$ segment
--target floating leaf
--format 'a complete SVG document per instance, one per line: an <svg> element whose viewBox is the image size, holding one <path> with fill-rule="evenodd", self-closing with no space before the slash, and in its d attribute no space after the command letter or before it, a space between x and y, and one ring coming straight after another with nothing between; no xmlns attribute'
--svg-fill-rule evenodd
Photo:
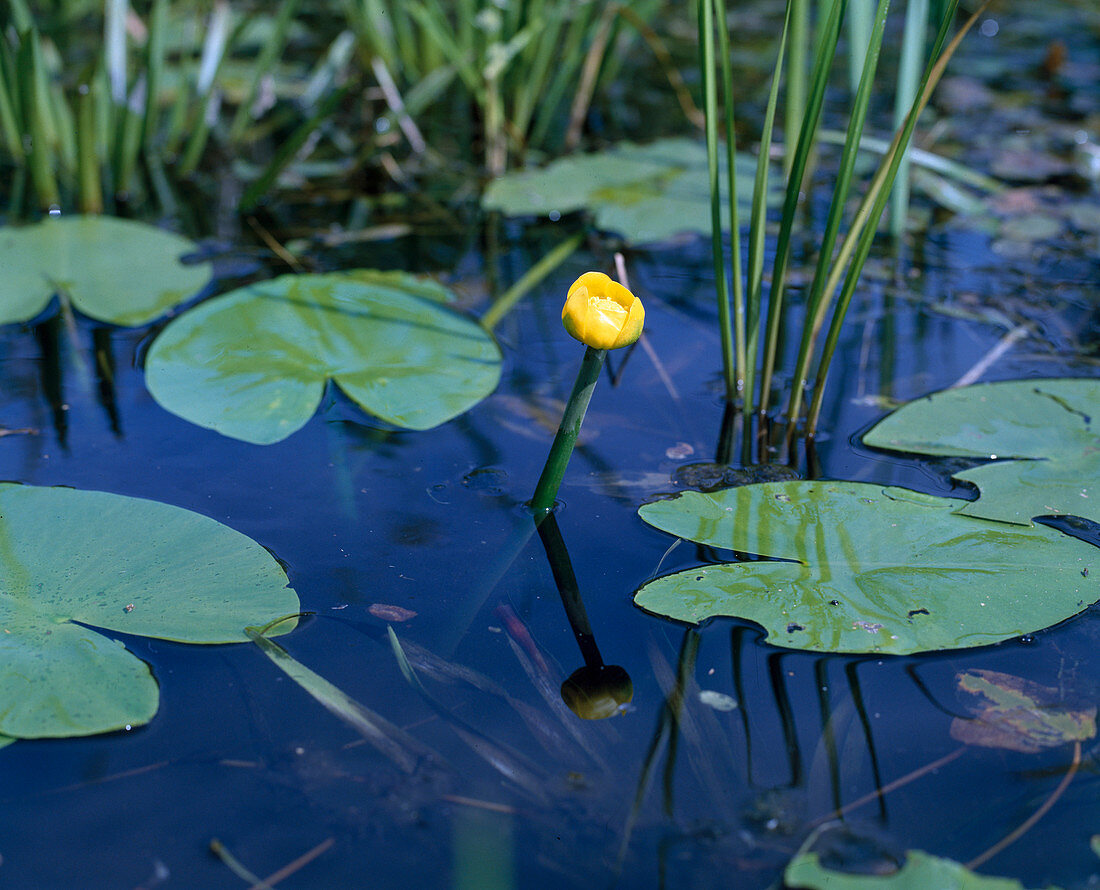
<svg viewBox="0 0 1100 890"><path fill-rule="evenodd" d="M316 411L329 378L365 410L397 426L418 429L432 428L466 411L493 391L500 377L501 355L493 339L471 320L442 305L452 295L442 286L401 273L360 271L319 275L288 275L242 288L204 303L170 323L153 344L146 359L146 382L155 399L165 408L194 423L244 441L263 444L280 441L302 427Z"/></svg>
<svg viewBox="0 0 1100 890"><path fill-rule="evenodd" d="M1074 515L1100 522L1100 379L1040 379L983 384L943 391L905 405L872 428L862 439L870 447L926 455L975 457L997 461L955 474L954 478L975 484L981 493L978 500L959 504L958 513L1028 526L1036 515Z"/></svg>
<svg viewBox="0 0 1100 890"><path fill-rule="evenodd" d="M956 675L959 690L975 699L967 706L974 719L954 718L950 728L951 737L967 744L1005 749L1028 753L1036 753L1044 748L1055 747L1075 741L1083 741L1096 736L1096 705L1089 705L1075 709L1066 704L1060 690L1008 674L989 670L973 669Z"/></svg>
<svg viewBox="0 0 1100 890"><path fill-rule="evenodd" d="M0 484L0 682L0 734L19 738L88 735L148 722L157 710L158 688L148 666L101 630L190 643L246 642L245 626L299 610L299 601L275 559L257 543L207 517L165 504L100 492ZM291 621L278 629L283 633L293 628Z"/></svg>
<svg viewBox="0 0 1100 890"><path fill-rule="evenodd" d="M1044 628L1073 615L1100 597L1100 582L1081 573L1100 560L1100 551L1042 525L1026 529L952 513L960 501L863 483L787 481L748 485L715 492L689 492L640 507L641 518L658 529L700 543L768 558L764 560L702 566L645 583L635 596L635 603L650 612L694 624L715 616L737 616L763 625L774 645L814 651L900 654L987 645Z"/></svg>
<svg viewBox="0 0 1100 890"><path fill-rule="evenodd" d="M124 326L136 326L148 323L199 292L211 277L210 263L183 265L180 256L195 251L195 245L178 235L138 222L103 216L61 216L23 227L0 228L0 324L26 321L41 313L56 294L63 294L86 316Z"/></svg>
<svg viewBox="0 0 1100 890"><path fill-rule="evenodd" d="M706 147L699 141L674 137L644 145L622 143L602 152L563 158L542 169L508 174L491 182L483 197L483 207L510 215L542 215L587 210L592 213L597 229L615 233L634 244L658 242L687 231L709 236L711 229L711 209ZM737 160L738 195L746 211L752 195L756 161L741 156ZM728 204L723 173L723 207Z"/></svg>
<svg viewBox="0 0 1100 890"><path fill-rule="evenodd" d="M851 874L831 870L822 866L817 853L810 852L796 856L788 865L784 873L784 886L806 890L930 890L1025 890L1018 880L976 874L957 862L936 857L919 850L907 851L905 865L895 873L883 875Z"/></svg>

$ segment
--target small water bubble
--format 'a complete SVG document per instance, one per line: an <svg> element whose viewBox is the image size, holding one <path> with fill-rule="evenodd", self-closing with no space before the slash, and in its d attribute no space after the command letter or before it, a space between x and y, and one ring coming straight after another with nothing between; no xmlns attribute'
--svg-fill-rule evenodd
<svg viewBox="0 0 1100 890"><path fill-rule="evenodd" d="M995 37L999 31L999 25L997 21L993 19L986 19L981 23L980 32L984 37Z"/></svg>
<svg viewBox="0 0 1100 890"><path fill-rule="evenodd" d="M551 210L548 215L550 221L555 222L559 221L561 217L561 213L556 210Z"/></svg>
<svg viewBox="0 0 1100 890"><path fill-rule="evenodd" d="M53 217L57 217L61 215L61 208L57 205L51 205L48 210L49 216Z"/></svg>
<svg viewBox="0 0 1100 890"><path fill-rule="evenodd" d="M1023 644L1032 644L1035 642L1035 638L1033 634L1024 634L1019 638L1019 642Z"/></svg>

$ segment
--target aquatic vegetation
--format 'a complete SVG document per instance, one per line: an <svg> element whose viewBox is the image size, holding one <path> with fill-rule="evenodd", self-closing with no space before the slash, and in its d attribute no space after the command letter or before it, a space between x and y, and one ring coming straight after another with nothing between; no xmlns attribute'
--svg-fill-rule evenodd
<svg viewBox="0 0 1100 890"><path fill-rule="evenodd" d="M366 411L395 426L421 430L440 425L472 407L495 390L500 375L501 355L496 343L479 325L447 306L454 294L439 284L402 273L356 270L347 272L312 275L288 275L239 289L204 303L173 321L155 340L146 359L146 379L150 392L168 411L227 436L263 445L283 440L314 416L329 379Z"/></svg>
<svg viewBox="0 0 1100 890"><path fill-rule="evenodd" d="M734 180L735 137L734 92L729 60L729 38L723 0L699 0L700 61L704 90L712 220L712 244L726 396L729 402L741 401L746 414L769 412L787 289L794 226L805 176L816 145L830 67L839 42L844 3L832 3L823 11L814 48L809 90L804 102L794 102L802 117L788 119L786 185L767 301L763 297L765 205L770 148L784 54L790 32L804 14L797 0L789 2L777 56L763 129L748 237L747 266L743 269L735 186L729 186L729 210L733 231L731 260L728 266L720 237L722 197L719 188L718 126L724 128L726 179ZM852 103L844 144L812 279L806 293L806 320L802 328L794 378L786 409L789 443L801 420L804 390L811 378L810 369L830 307L833 315L817 361L813 394L806 416L805 436L815 436L828 369L845 316L891 190L918 119L955 48L978 16L974 14L949 44L946 39L957 3L948 3L943 10L940 29L911 108L870 181L843 239L838 241L853 180L856 157L870 102L889 4L884 0L878 5L863 62L861 79ZM745 452L751 451L751 425L745 425ZM721 82L716 71L715 42L719 48ZM719 119L719 86L725 107Z"/></svg>
<svg viewBox="0 0 1100 890"><path fill-rule="evenodd" d="M971 457L992 462L953 474L953 478L976 485L980 498L960 504L958 513L1028 526L1034 516L1073 515L1100 522L1100 451L1097 447L1100 400L1100 381L1089 379L1034 379L996 382L946 390L912 402L892 413L863 436L863 444L879 449L921 455Z"/></svg>
<svg viewBox="0 0 1100 890"><path fill-rule="evenodd" d="M1024 885L1017 880L976 874L960 864L947 859L940 858L919 850L909 850L901 870L883 875L853 874L835 870L823 865L818 854L813 852L799 854L784 871L784 881L787 886L804 890L901 890L935 887L944 890L1025 890Z"/></svg>
<svg viewBox="0 0 1100 890"><path fill-rule="evenodd" d="M417 122L425 106L452 95L477 106L480 133L469 134L470 141L481 137L485 167L492 176L503 174L512 160L532 151L559 150L564 139L566 150L572 147L596 90L613 77L638 41L632 30L644 29L659 5L651 0L634 0L621 4L576 3L571 0L521 0L503 5L475 0L446 4L428 0L359 0L346 4L348 21L386 94L392 117L419 151L425 150Z"/></svg>
<svg viewBox="0 0 1100 890"><path fill-rule="evenodd" d="M137 326L149 323L200 292L211 278L211 266L207 262L184 264L180 258L197 250L197 245L180 236L140 222L97 216L62 216L26 226L0 228L0 266L6 271L0 282L0 323L26 322L43 312L55 295L90 318L125 326Z"/></svg>
<svg viewBox="0 0 1100 890"><path fill-rule="evenodd" d="M762 624L772 645L813 651L900 654L989 645L1047 627L1076 614L1100 598L1100 584L1091 576L1098 550L1044 526L1022 528L959 514L960 500L864 483L795 481L755 484L709 493L689 492L639 508L641 519L666 532L702 544L754 555L762 559L691 568L644 584L635 595L635 603L647 611L693 624L718 615L736 616Z"/></svg>
<svg viewBox="0 0 1100 890"><path fill-rule="evenodd" d="M482 197L482 208L514 216L558 217L581 210L591 214L593 227L635 246L660 243L684 233L709 234L711 225L706 148L698 140L683 137L657 140L646 145L623 142L601 151L561 158L540 169L528 169L507 174L490 181ZM747 195L751 193L755 164L750 157L737 156L738 195L748 209ZM726 200L728 184L722 183L721 199ZM728 214L723 224L729 226Z"/></svg>
<svg viewBox="0 0 1100 890"><path fill-rule="evenodd" d="M593 392L603 366L607 349L629 346L641 336L644 312L641 302L627 289L600 272L587 272L570 286L562 317L564 329L587 346L575 383L531 501L531 507L537 517L551 510L571 455ZM616 310L613 320L598 317L599 302L610 299Z"/></svg>
<svg viewBox="0 0 1100 890"><path fill-rule="evenodd" d="M247 643L244 626L299 611L298 598L276 560L261 545L205 516L157 502L101 492L4 484L0 485L0 557L5 591L0 601L0 654L0 734L9 738L67 737L109 732L147 723L157 713L159 686L148 666L110 636L116 633L198 644ZM278 634L293 630L294 620L279 625Z"/></svg>
<svg viewBox="0 0 1100 890"><path fill-rule="evenodd" d="M1006 673L981 669L972 669L956 675L957 684L972 717L954 717L950 730L952 738L970 745L1033 753L1075 742L1086 741L1096 736L1097 706L1093 703L1067 703L1064 691Z"/></svg>

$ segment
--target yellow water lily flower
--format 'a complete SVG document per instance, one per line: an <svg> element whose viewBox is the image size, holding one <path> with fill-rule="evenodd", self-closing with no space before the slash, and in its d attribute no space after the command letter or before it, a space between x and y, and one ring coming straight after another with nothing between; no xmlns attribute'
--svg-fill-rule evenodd
<svg viewBox="0 0 1100 890"><path fill-rule="evenodd" d="M644 309L640 300L628 289L602 272L591 271L583 274L570 287L562 315L563 326L572 337L595 349L612 349L627 346L635 342L641 334L644 321Z"/></svg>

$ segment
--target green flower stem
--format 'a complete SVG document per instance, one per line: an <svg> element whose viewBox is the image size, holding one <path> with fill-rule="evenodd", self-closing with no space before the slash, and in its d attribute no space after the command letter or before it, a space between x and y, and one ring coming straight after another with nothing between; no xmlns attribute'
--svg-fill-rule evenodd
<svg viewBox="0 0 1100 890"><path fill-rule="evenodd" d="M530 505L537 519L546 514L552 509L560 484L571 455L593 391L598 380L607 351L587 347L579 372Z"/></svg>

